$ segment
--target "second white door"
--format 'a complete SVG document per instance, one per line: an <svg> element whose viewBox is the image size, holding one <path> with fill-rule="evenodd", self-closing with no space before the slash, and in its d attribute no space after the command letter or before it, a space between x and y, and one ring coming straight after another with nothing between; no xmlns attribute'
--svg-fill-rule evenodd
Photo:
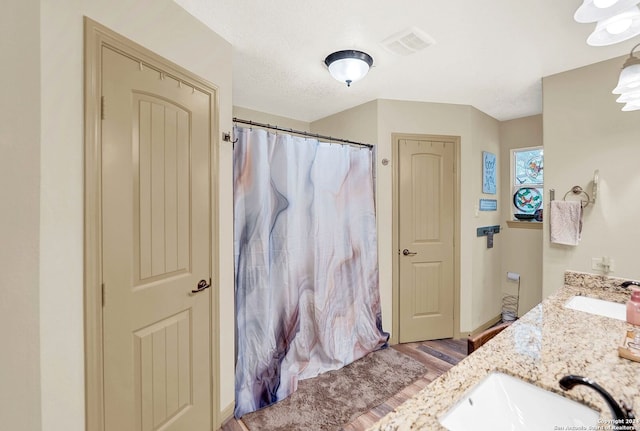
<svg viewBox="0 0 640 431"><path fill-rule="evenodd" d="M211 281L211 175L210 158L211 96L181 84L163 71L144 66L139 61L107 47L102 47L102 90L104 105L102 127L102 215L104 299L103 310L104 394L105 431L185 430L204 431L211 429L212 401L210 289L206 288Z"/></svg>
<svg viewBox="0 0 640 431"><path fill-rule="evenodd" d="M421 139L398 139L399 165L398 169L399 301L399 342L406 342L453 337L454 315L454 185L455 172L454 143L444 140L425 138Z"/></svg>

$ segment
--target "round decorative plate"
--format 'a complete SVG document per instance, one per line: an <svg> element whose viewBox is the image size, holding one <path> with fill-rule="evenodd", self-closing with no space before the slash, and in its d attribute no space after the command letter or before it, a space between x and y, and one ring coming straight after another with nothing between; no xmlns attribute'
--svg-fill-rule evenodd
<svg viewBox="0 0 640 431"><path fill-rule="evenodd" d="M543 167L543 159L541 156L537 156L530 159L526 167L526 175L530 178L531 182L537 183L541 182L540 177L542 173Z"/></svg>
<svg viewBox="0 0 640 431"><path fill-rule="evenodd" d="M517 190L513 198L514 206L519 210L526 213L532 213L536 211L542 204L542 198L540 192L535 188L528 187L524 187Z"/></svg>

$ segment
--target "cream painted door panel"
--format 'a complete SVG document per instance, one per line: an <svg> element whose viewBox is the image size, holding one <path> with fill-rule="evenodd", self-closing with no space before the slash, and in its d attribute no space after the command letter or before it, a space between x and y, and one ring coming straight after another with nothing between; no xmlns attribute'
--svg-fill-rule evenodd
<svg viewBox="0 0 640 431"><path fill-rule="evenodd" d="M150 430L176 430L203 431L211 429L210 288L194 294L199 281L210 282L210 96L183 86L173 79L103 46L102 51L102 87L105 108L102 126L102 211L104 303L103 324L105 431Z"/></svg>
<svg viewBox="0 0 640 431"><path fill-rule="evenodd" d="M404 342L453 337L454 282L454 144L449 142L401 139L399 143L399 249L400 270L399 297L399 341Z"/></svg>

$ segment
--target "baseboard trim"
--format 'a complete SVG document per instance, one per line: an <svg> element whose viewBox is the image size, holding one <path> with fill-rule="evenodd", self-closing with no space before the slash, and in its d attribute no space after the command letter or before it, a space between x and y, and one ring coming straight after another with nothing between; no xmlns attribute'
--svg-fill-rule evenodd
<svg viewBox="0 0 640 431"><path fill-rule="evenodd" d="M480 333L493 326L499 322L501 321L502 315L500 314L490 319L466 335L470 337L474 336Z"/></svg>
<svg viewBox="0 0 640 431"><path fill-rule="evenodd" d="M227 406L223 409L222 408L219 415L220 421L219 425L218 423L217 425L219 429L220 428L228 421L233 418L234 408L235 403L233 402Z"/></svg>

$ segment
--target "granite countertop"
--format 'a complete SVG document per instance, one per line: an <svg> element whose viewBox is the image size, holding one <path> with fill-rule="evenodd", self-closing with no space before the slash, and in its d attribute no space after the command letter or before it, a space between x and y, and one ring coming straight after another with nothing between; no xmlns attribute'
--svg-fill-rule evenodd
<svg viewBox="0 0 640 431"><path fill-rule="evenodd" d="M410 430L445 430L437 420L474 385L492 371L498 371L518 377L543 388L584 403L601 412L601 420L611 419L609 407L595 391L584 386L577 386L566 392L560 389L557 381L565 375L572 374L588 377L603 387L617 400L622 399L633 405L635 412L640 411L640 363L618 357L617 347L621 345L626 333L632 326L623 321L564 308L564 303L575 294L624 303L629 299L630 291L617 287L622 279L566 271L565 286L549 297L487 343L372 426L369 431Z"/></svg>

